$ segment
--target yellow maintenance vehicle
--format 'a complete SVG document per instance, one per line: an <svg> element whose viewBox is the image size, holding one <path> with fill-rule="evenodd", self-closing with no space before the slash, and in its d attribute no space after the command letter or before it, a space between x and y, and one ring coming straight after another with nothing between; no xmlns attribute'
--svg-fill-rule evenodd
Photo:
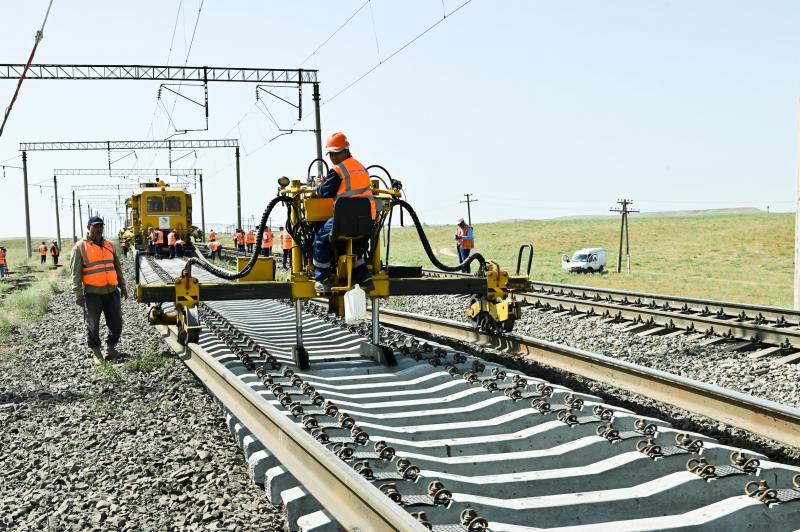
<svg viewBox="0 0 800 532"><path fill-rule="evenodd" d="M178 238L186 241L186 250L190 249L192 240L198 236L198 229L192 225L192 196L186 189L179 187L172 187L161 180L155 182L141 183L141 188L134 190L131 196L125 201L126 215L126 226L119 234L120 241L131 238L136 248L140 250L146 247L148 235L151 228L169 231L175 228Z"/></svg>
<svg viewBox="0 0 800 532"><path fill-rule="evenodd" d="M165 320L176 322L185 341L196 341L200 328L193 308L201 301L255 299L291 299L296 308L296 344L292 350L295 362L302 369L308 369L308 356L302 341L302 301L317 298L327 298L330 311L344 316L344 295L354 288L353 267L359 256L365 256L375 287L365 294L373 300L395 296L458 294L473 296L466 313L484 333L511 331L521 312L521 305L513 292L527 288L527 276L511 275L495 262L486 260L478 253L471 255L464 263L477 262L480 267L475 275L431 277L423 275L421 267L389 266L382 258L381 234L384 228L389 239L393 209L400 209L411 217L427 255L433 264L445 272L459 272L464 265L448 266L441 263L434 254L415 211L403 199L402 184L377 165L367 167L367 171L380 170L387 178L370 174L372 195L376 204L376 217L373 222L368 197L343 197L336 200L316 197L311 167L321 159L314 159L306 180L279 178L276 198L271 200L263 214L252 257L239 257L235 273L208 263L200 256L188 260L181 277L172 284L155 285L151 284L138 285L136 293L138 301L149 303L173 302L176 307L176 316L163 315ZM275 280L275 259L258 255L266 221L280 203L289 210L285 226L293 238L291 270L286 280ZM332 216L334 221L331 236L334 243L335 278L330 292L318 293L315 288L312 258L314 234ZM365 346L364 355L386 364L392 364L394 360L391 350L379 344L378 323L379 304L372 304L372 343ZM190 273L195 266L233 283L201 283Z"/></svg>

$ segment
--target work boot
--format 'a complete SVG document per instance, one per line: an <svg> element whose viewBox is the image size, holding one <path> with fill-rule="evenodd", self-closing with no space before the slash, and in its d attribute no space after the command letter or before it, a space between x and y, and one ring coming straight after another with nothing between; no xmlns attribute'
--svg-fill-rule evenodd
<svg viewBox="0 0 800 532"><path fill-rule="evenodd" d="M315 290L319 293L331 292L333 285L333 277L330 276L315 282Z"/></svg>
<svg viewBox="0 0 800 532"><path fill-rule="evenodd" d="M94 357L94 359L95 363L99 365L104 359L103 356L102 352L101 347L97 346L98 347L90 347L91 350Z"/></svg>
<svg viewBox="0 0 800 532"><path fill-rule="evenodd" d="M116 350L116 346L110 344L106 346L105 359L108 360L115 359L121 357L121 354Z"/></svg>

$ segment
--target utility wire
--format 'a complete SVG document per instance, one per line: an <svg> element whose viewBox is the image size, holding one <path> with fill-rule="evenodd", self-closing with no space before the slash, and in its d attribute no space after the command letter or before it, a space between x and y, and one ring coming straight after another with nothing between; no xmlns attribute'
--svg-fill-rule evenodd
<svg viewBox="0 0 800 532"><path fill-rule="evenodd" d="M370 0L367 0L357 9L327 38L310 54L297 66L301 67L323 47L342 29L365 7L370 3Z"/></svg>
<svg viewBox="0 0 800 532"><path fill-rule="evenodd" d="M52 6L53 0L50 0L41 28L35 33L35 42L29 57L18 82L10 103L6 109L2 123L0 125L0 137L2 134L14 104L19 94L23 82L33 60L37 49L40 42L43 38L43 32Z"/></svg>
<svg viewBox="0 0 800 532"><path fill-rule="evenodd" d="M330 103L342 94L351 88L378 68L383 64L387 63L391 59L443 22L449 17L454 14L474 0L467 0L449 13L444 14L442 18L438 20L415 37L403 45L393 52L382 61L376 64L325 101L323 105Z"/></svg>
<svg viewBox="0 0 800 532"><path fill-rule="evenodd" d="M165 65L169 65L169 63L173 50L174 41L177 29L178 21L180 20L180 16L183 4L183 0L180 0L174 23L172 36L170 42L167 59L166 60ZM154 123L159 107L159 103L160 99L157 99L151 119L151 121L148 130L151 140L155 140L155 134ZM151 161L150 166L152 166L158 154L154 151Z"/></svg>

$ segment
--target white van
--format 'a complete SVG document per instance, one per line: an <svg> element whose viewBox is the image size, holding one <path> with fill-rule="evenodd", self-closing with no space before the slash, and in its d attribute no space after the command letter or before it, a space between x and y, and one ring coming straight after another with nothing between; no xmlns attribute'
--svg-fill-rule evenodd
<svg viewBox="0 0 800 532"><path fill-rule="evenodd" d="M562 269L568 272L587 273L602 272L606 265L606 253L604 248L585 248L575 251L571 259L566 255L562 255Z"/></svg>

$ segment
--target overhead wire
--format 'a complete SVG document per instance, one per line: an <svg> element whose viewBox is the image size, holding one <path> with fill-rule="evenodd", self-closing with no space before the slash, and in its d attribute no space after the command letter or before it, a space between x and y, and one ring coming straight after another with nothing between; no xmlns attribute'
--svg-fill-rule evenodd
<svg viewBox="0 0 800 532"><path fill-rule="evenodd" d="M378 68L389 61L395 56L407 48L437 26L446 20L451 16L472 2L474 0L467 0L461 4L449 13L444 14L443 17L435 22L416 36L401 46L381 61L370 68L332 96L324 101L323 106L331 102L354 86Z"/></svg>
<svg viewBox="0 0 800 532"><path fill-rule="evenodd" d="M50 0L48 6L44 19L40 28L35 35L35 42L25 66L18 81L15 91L9 104L4 113L2 123L0 123L0 135L1 137L14 105L18 97L22 84L31 65L39 44L43 38L43 33L54 0Z"/></svg>
<svg viewBox="0 0 800 532"><path fill-rule="evenodd" d="M358 8L332 33L310 54L297 66L301 67L322 48L342 29L365 7L369 4L371 0L367 0Z"/></svg>

